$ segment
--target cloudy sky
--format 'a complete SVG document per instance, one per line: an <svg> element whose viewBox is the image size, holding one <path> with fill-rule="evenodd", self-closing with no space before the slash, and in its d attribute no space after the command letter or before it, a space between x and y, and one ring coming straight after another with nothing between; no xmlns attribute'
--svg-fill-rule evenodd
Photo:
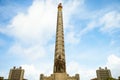
<svg viewBox="0 0 120 80"><path fill-rule="evenodd" d="M80 80L89 80L92 78L96 77L96 71L100 66L103 68L107 66L111 70L112 74L113 77L117 78L120 74L120 18L120 0L0 0L0 76L5 76L3 77L8 78L9 70L15 66L17 67L22 66L25 70L25 77L29 80L39 80L39 75L42 73L46 75L49 75L53 73L53 63L54 57L55 39L56 25L57 17L57 5L62 1L63 9L64 32L65 36L65 51L66 57L67 73L72 76L79 72L80 76Z"/></svg>

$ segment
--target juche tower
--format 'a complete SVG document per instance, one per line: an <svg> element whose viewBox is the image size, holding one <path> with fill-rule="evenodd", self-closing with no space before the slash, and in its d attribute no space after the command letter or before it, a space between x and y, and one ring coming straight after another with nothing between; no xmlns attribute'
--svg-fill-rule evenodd
<svg viewBox="0 0 120 80"><path fill-rule="evenodd" d="M42 73L40 76L40 80L79 80L79 74L77 74L74 76L72 76L72 77L67 74L66 69L65 53L64 42L64 35L63 24L62 9L62 5L60 2L58 6L57 21L56 36L55 52L54 61L54 65L53 74L50 75L52 76L44 76Z"/></svg>

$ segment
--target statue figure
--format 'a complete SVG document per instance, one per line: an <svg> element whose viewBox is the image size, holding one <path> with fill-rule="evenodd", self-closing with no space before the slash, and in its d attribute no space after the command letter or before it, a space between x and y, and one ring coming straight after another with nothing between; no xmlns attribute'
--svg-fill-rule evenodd
<svg viewBox="0 0 120 80"><path fill-rule="evenodd" d="M65 72L65 63L63 59L61 58L61 54L60 56L59 54L58 59L56 59L55 64L56 68L56 72Z"/></svg>

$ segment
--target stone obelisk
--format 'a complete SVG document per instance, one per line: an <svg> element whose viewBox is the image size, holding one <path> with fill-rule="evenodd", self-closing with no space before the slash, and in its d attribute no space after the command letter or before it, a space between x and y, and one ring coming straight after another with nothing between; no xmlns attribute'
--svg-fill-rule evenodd
<svg viewBox="0 0 120 80"><path fill-rule="evenodd" d="M53 74L50 75L52 76L44 76L42 73L40 76L40 80L79 80L79 74L77 74L74 76L72 76L72 77L67 74L66 69L65 55L64 40L64 36L63 21L62 8L63 8L61 3L60 2L58 6L57 21L56 36L55 51L54 61L54 65Z"/></svg>
<svg viewBox="0 0 120 80"><path fill-rule="evenodd" d="M54 71L52 72L57 73L66 73L66 66L65 63L66 65L65 60L65 55L64 42L64 37L63 24L62 10L62 6L61 2L58 6L57 20L56 36L55 52L54 61Z"/></svg>

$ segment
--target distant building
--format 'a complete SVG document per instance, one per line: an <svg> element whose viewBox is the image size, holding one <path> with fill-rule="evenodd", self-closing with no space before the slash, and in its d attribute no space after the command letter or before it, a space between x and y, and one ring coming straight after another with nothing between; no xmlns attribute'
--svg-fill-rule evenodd
<svg viewBox="0 0 120 80"><path fill-rule="evenodd" d="M120 80L120 76L119 75L118 80Z"/></svg>
<svg viewBox="0 0 120 80"><path fill-rule="evenodd" d="M3 79L5 78L0 76L0 80L5 80Z"/></svg>
<svg viewBox="0 0 120 80"><path fill-rule="evenodd" d="M109 69L108 70L106 66L105 69L102 69L100 66L99 69L100 70L96 70L97 76L97 80L106 80L110 78L112 78L111 73Z"/></svg>
<svg viewBox="0 0 120 80"><path fill-rule="evenodd" d="M10 69L8 80L23 80L24 78L24 69L21 68L23 67L15 68L17 67L13 67L13 69Z"/></svg>

